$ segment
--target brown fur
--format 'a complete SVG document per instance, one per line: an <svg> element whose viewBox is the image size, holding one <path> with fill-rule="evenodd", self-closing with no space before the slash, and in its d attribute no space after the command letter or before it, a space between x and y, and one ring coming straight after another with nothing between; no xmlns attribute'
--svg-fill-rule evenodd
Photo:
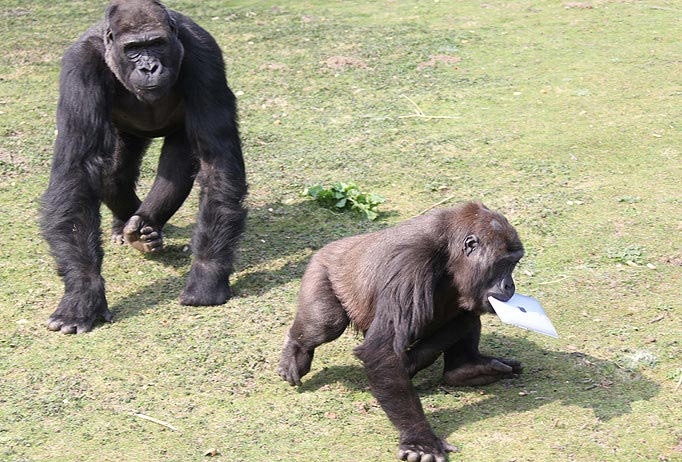
<svg viewBox="0 0 682 462"><path fill-rule="evenodd" d="M478 385L491 382L520 371L520 362L482 356L478 350L481 314L492 311L487 296L506 300L512 296L515 288L510 274L523 254L523 247L515 230L503 216L478 203L470 202L451 209L441 209L378 232L346 238L329 244L314 255L303 277L296 318L286 338L279 369L280 376L292 384L300 384L300 378L309 371L315 348L338 337L351 322L365 335L365 341L354 351L364 364L372 390L394 425L400 430L400 445L403 455L413 453L432 454L439 462L452 447L434 435L425 418L418 397L409 380L417 371L433 363L441 353L445 354L444 381L454 385Z"/></svg>

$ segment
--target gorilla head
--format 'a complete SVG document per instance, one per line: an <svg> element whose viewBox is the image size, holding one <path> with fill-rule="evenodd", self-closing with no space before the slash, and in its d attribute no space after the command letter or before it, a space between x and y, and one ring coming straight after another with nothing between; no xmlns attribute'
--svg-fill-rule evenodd
<svg viewBox="0 0 682 462"><path fill-rule="evenodd" d="M104 40L106 62L119 81L142 102L153 103L167 94L176 82L184 54L183 46L179 39L176 25L165 6L155 0L115 0L110 3L105 20L107 24Z"/></svg>
<svg viewBox="0 0 682 462"><path fill-rule="evenodd" d="M454 285L458 288L460 308L479 314L494 312L488 300L490 296L506 302L514 295L515 287L512 272L524 254L523 246L516 231L504 216L485 207L479 207L471 204L462 209L455 222L448 224L453 228L446 232L449 236L449 246L460 245L462 249L449 249L448 273L452 274ZM467 229L459 229L463 223L469 224Z"/></svg>

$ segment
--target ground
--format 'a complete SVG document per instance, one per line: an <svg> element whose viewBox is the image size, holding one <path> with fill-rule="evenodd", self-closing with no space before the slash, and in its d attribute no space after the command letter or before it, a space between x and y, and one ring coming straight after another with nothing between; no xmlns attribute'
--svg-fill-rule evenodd
<svg viewBox="0 0 682 462"><path fill-rule="evenodd" d="M439 385L439 362L415 378L428 418L437 433L462 449L450 461L673 461L682 457L680 331L682 271L681 134L679 4L673 1L463 1L293 2L167 1L210 30L224 50L230 85L237 94L249 184L249 219L233 281L235 298L220 307L183 307L177 302L190 266L189 241L196 211L197 191L166 227L164 252L150 256L105 242L104 274L114 321L85 335L67 336L47 331L43 323L59 302L62 286L37 225L38 198L47 184L55 127L59 59L65 48L102 15L105 1L59 2L4 0L0 9L0 377L0 460L140 460L392 460L398 437L369 391L359 363L350 352L359 340L351 331L318 351L310 374L298 390L281 381L275 371L284 334L293 317L300 279L311 253L333 239L389 226L435 205L477 198L508 216L526 244L527 254L516 272L517 291L540 299L559 333L559 340L507 326L491 316L484 318L483 351L522 360L526 368L520 377L477 389L453 388ZM305 186L348 180L387 199L374 223L323 209L299 194ZM153 145L143 167L141 193L150 188L159 145ZM103 211L103 230L109 227L111 215Z"/></svg>

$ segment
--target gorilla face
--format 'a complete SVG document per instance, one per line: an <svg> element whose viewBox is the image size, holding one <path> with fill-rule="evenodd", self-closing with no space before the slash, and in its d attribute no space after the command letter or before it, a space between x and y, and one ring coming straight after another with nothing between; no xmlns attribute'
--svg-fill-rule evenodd
<svg viewBox="0 0 682 462"><path fill-rule="evenodd" d="M467 309L477 313L493 313L494 311L488 300L490 296L502 301L508 301L515 293L515 285L512 274L516 266L525 253L520 240L515 230L502 215L486 210L483 215L473 227L473 233L466 236L462 246L463 257L460 261L460 272L456 274L456 283L460 290L460 304Z"/></svg>
<svg viewBox="0 0 682 462"><path fill-rule="evenodd" d="M175 24L168 12L163 6L153 1L145 0L113 1L107 12L108 26L105 33L105 58L108 66L123 85L141 101L151 104L166 95L176 82L184 53L182 45L178 39Z"/></svg>

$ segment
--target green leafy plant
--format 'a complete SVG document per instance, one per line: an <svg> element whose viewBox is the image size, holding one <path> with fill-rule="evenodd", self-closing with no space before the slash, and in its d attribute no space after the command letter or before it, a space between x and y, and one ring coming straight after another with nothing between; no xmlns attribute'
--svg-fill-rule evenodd
<svg viewBox="0 0 682 462"><path fill-rule="evenodd" d="M620 263L627 263L644 264L644 253L645 249L638 245L634 244L623 247L612 247L606 250L606 253L609 258Z"/></svg>
<svg viewBox="0 0 682 462"><path fill-rule="evenodd" d="M304 191L304 195L310 196L323 206L337 211L352 210L356 211L360 213L369 220L375 220L379 214L377 207L385 201L383 197L374 193L362 193L355 183L344 183L340 182L331 185L329 189L319 185L313 186L308 188Z"/></svg>

